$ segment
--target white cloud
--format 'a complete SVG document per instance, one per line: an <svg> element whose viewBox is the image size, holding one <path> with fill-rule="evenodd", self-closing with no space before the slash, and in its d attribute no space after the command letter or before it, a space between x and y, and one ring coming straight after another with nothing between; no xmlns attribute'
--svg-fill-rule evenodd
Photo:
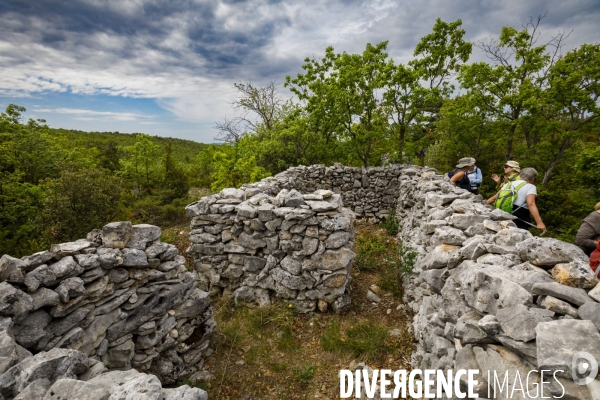
<svg viewBox="0 0 600 400"><path fill-rule="evenodd" d="M76 120L89 121L99 121L97 120L106 121L138 121L141 123L153 123L149 119L154 117L150 115L133 113L129 112L122 112L100 111L85 109L63 108L36 108L32 111L40 113L50 113L72 115Z"/></svg>

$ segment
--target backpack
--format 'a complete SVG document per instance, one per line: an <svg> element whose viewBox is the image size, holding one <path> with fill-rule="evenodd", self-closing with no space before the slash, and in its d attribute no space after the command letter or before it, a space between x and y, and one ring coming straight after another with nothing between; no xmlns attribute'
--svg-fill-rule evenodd
<svg viewBox="0 0 600 400"><path fill-rule="evenodd" d="M512 214L514 201L516 200L518 191L528 182L523 182L515 188L513 187L512 182L508 182L507 184L503 186L499 193L497 198L494 203L494 208L502 209L504 211Z"/></svg>
<svg viewBox="0 0 600 400"><path fill-rule="evenodd" d="M452 178L454 175L456 171L457 170L452 170L448 172L447 171L447 176L450 178Z"/></svg>

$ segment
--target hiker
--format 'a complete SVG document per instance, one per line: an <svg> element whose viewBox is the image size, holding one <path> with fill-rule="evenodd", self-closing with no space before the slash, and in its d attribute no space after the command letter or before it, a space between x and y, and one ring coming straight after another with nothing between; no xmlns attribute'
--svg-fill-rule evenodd
<svg viewBox="0 0 600 400"><path fill-rule="evenodd" d="M475 165L473 170L468 172L467 175L469 179L471 187L470 191L476 195L480 194L479 193L479 187L482 182L482 173L480 169Z"/></svg>
<svg viewBox="0 0 600 400"><path fill-rule="evenodd" d="M591 252L590 257L590 265L591 268L595 273L598 278L600 271L598 267L600 264L600 244L598 244L596 248Z"/></svg>
<svg viewBox="0 0 600 400"><path fill-rule="evenodd" d="M596 249L599 243L600 233L600 198L599 201L595 206L595 210L584 219L576 235L575 244L581 248L588 257Z"/></svg>
<svg viewBox="0 0 600 400"><path fill-rule="evenodd" d="M511 182L519 179L519 175L520 169L519 163L515 161L507 161L504 166L504 183ZM497 183L499 189L501 182L501 178L496 174L494 174L490 177Z"/></svg>
<svg viewBox="0 0 600 400"><path fill-rule="evenodd" d="M459 160L455 170L448 173L450 177L450 181L458 187L466 190L471 191L471 184L467 175L471 171L474 169L475 164L476 160L470 157L466 157Z"/></svg>
<svg viewBox="0 0 600 400"><path fill-rule="evenodd" d="M522 229L527 229L531 226L533 226L530 222L530 216L533 216L538 230L542 231L546 231L546 227L541 218L535 200L536 200L537 192L534 182L538 175L537 171L533 168L524 168L520 173L519 179L505 183L500 191L495 195L486 201L487 204L494 204L494 208L500 208L512 214L519 219L513 220L517 226Z"/></svg>

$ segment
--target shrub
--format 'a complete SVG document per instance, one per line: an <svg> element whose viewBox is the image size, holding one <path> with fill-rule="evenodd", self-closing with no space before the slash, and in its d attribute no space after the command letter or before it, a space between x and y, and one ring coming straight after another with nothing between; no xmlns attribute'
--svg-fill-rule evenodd
<svg viewBox="0 0 600 400"><path fill-rule="evenodd" d="M303 383L307 383L314 378L315 373L315 369L313 366L309 365L305 365L304 367L295 367L293 370L294 379L298 381Z"/></svg>
<svg viewBox="0 0 600 400"><path fill-rule="evenodd" d="M399 221L395 209L388 209L387 214L387 218L378 225L387 231L388 235L393 236L397 235L399 227Z"/></svg>
<svg viewBox="0 0 600 400"><path fill-rule="evenodd" d="M357 255L354 261L354 265L360 270L375 270L378 266L382 257L387 252L385 237L379 232L370 231L358 235L356 239L356 251Z"/></svg>

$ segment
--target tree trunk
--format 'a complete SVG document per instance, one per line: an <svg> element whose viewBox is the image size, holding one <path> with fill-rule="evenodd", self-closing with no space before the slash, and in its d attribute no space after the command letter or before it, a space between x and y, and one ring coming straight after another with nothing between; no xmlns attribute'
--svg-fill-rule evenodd
<svg viewBox="0 0 600 400"><path fill-rule="evenodd" d="M570 138L565 138L562 143L558 152L554 159L551 163L549 167L544 173L542 184L545 187L549 181L550 176L557 165L570 145L571 141Z"/></svg>

